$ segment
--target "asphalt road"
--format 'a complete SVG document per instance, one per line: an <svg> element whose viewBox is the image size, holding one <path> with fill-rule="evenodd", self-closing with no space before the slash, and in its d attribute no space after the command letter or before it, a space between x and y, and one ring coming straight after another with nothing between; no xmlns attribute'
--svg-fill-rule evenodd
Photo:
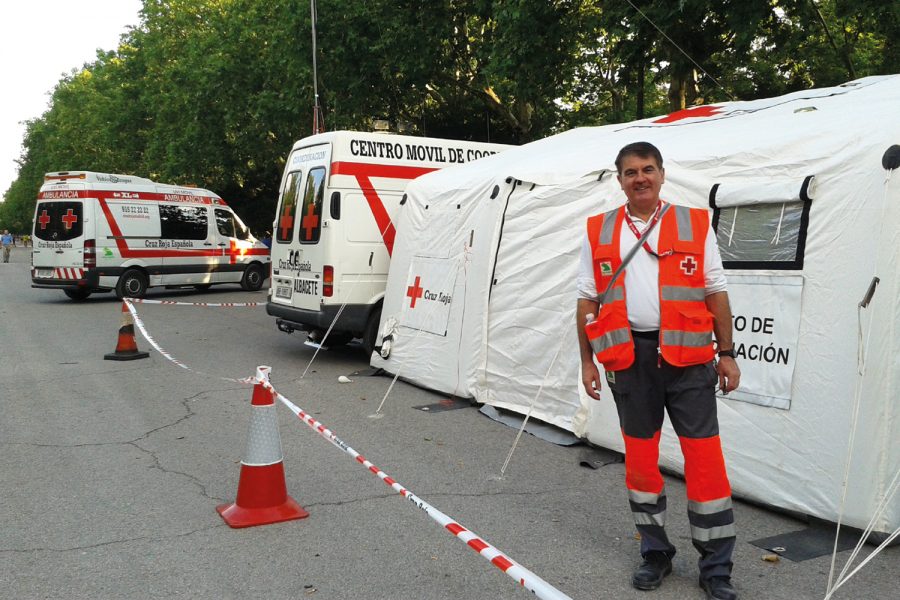
<svg viewBox="0 0 900 600"><path fill-rule="evenodd" d="M137 336L139 349L152 351L149 359L130 362L103 361L115 347L122 306L110 295L98 295L79 305L57 292L30 288L28 253L17 247L11 264L0 264L0 399L0 598L186 598L447 599L468 598L523 599L531 594L278 405L288 491L311 515L304 520L244 529L229 529L214 508L235 499L249 421L251 387L228 380L253 375L258 364L271 365L274 387L407 488L574 599L703 599L697 584L696 557L689 538L683 482L668 476L670 534L679 549L673 573L658 592L638 592L630 587L630 573L639 561L619 461L594 470L578 465L588 447L559 447L529 435L523 436L503 478L499 473L517 431L490 420L471 406L440 412L415 409L442 401L442 396L398 381L376 420L372 417L392 381L384 376L352 375L369 367L358 345L321 352L303 378L314 352L299 336L279 333L263 308L205 308L138 304L139 313L159 345L193 370L176 367ZM824 598L831 557L769 563L751 540L807 528L802 521L740 502L734 507L739 534L734 580L742 599L792 600ZM843 599L900 598L896 583L900 547L882 552L833 597ZM203 293L167 290L151 291L149 298L199 302L264 302L265 296L226 286ZM839 567L851 552L838 554Z"/></svg>

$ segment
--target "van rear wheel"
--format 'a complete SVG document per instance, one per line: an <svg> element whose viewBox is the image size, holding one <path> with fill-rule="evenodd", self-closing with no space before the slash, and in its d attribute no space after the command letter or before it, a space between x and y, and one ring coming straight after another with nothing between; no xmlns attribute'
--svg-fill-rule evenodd
<svg viewBox="0 0 900 600"><path fill-rule="evenodd" d="M262 288L264 280L263 268L258 264L252 264L247 267L240 283L242 288L247 291L257 291Z"/></svg>
<svg viewBox="0 0 900 600"><path fill-rule="evenodd" d="M63 290L66 296L74 301L79 302L86 300L91 294L91 291L86 289L74 289L70 290L66 289L68 290Z"/></svg>
<svg viewBox="0 0 900 600"><path fill-rule="evenodd" d="M116 285L116 296L120 299L126 297L143 298L148 288L148 281L146 275L142 272L136 269L128 269L120 278Z"/></svg>

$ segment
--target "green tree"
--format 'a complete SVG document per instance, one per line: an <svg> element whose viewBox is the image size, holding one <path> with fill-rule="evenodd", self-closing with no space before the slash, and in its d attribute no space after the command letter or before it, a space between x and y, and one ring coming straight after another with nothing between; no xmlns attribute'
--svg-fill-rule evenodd
<svg viewBox="0 0 900 600"><path fill-rule="evenodd" d="M375 117L413 127L410 133L460 139L523 142L576 126L621 122L660 114L695 103L768 97L796 90L839 84L852 78L893 72L900 63L900 3L871 0L678 0L627 0L615 3L590 0L318 0L318 79L327 129L367 129ZM45 172L78 169L130 173L165 182L201 185L222 194L257 233L269 228L284 160L293 142L311 133L313 112L311 20L308 0L144 0L140 25L125 34L119 47L63 77L53 91L49 110L27 124L18 177L0 203L0 225L19 230L31 223L35 197Z"/></svg>

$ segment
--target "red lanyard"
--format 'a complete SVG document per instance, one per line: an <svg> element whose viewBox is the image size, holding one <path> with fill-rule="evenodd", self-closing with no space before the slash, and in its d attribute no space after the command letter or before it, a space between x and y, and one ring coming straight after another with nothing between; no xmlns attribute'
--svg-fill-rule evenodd
<svg viewBox="0 0 900 600"><path fill-rule="evenodd" d="M625 219L629 227L638 240L640 240L642 233L637 228L630 216L627 209L625 212ZM646 229L654 227L659 219L662 206L662 201L660 201L657 206L655 211ZM649 254L657 258L660 258L658 254L652 250L647 241L645 241L643 247Z"/></svg>

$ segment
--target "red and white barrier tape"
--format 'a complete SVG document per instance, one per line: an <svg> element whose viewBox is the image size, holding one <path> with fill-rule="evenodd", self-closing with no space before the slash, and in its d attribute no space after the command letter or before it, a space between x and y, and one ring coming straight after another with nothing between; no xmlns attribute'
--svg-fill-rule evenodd
<svg viewBox="0 0 900 600"><path fill-rule="evenodd" d="M268 379L268 369L260 367L251 383L260 383L269 390L302 421L324 438L349 455L383 481L388 486L422 510L430 517L455 536L463 541L480 555L538 597L544 600L571 600L571 598L558 590L535 574L519 564L499 550L405 488L339 438L334 433L274 389Z"/></svg>
<svg viewBox="0 0 900 600"><path fill-rule="evenodd" d="M236 379L216 376L194 369L177 359L162 348L150 334L137 312L133 304L136 300L131 298L123 298L124 302L132 317L135 325L146 340L159 354L177 366L188 371L230 382L245 384L251 384L254 382L253 378ZM164 303L161 301L156 301L153 303Z"/></svg>
<svg viewBox="0 0 900 600"><path fill-rule="evenodd" d="M153 300L137 298L122 298L127 302L133 303L171 305L209 307L221 307L225 308L242 307L259 307L264 305L256 302L244 303L220 303L198 302L182 302L166 300Z"/></svg>
<svg viewBox="0 0 900 600"><path fill-rule="evenodd" d="M256 376L240 379L216 377L226 381L250 385L261 383L304 423L334 445L349 455L383 481L388 486L422 510L435 521L521 585L543 600L571 600L571 598L558 590L532 572L515 561L493 546L402 486L348 445L322 424L275 390L268 379L269 367L258 367ZM186 370L204 375L211 376L192 368L181 362L161 348L148 332L133 305L134 299L124 298L125 303L139 331L155 350L172 363Z"/></svg>

